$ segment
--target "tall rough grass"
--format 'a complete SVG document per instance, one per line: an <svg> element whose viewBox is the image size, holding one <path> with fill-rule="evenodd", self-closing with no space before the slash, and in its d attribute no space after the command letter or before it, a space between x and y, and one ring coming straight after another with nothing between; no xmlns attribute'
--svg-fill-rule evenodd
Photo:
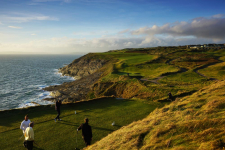
<svg viewBox="0 0 225 150"><path fill-rule="evenodd" d="M115 150L115 149L122 150L135 150L139 149L144 150L150 149L155 150L161 149L182 150L209 150L222 149L225 145L224 141L225 139L225 116L224 118L225 110L225 81L220 81L210 86L206 87L191 95L185 97L181 99L177 99L169 105L166 106L160 109L157 109L151 113L148 117L140 121L134 122L129 125L122 128L114 132L93 145L85 149L88 150L96 150L100 149Z"/></svg>

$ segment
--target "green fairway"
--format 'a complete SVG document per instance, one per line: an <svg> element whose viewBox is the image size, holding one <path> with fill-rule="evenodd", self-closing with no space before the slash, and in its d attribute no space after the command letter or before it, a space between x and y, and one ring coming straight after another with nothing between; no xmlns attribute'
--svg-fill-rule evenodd
<svg viewBox="0 0 225 150"><path fill-rule="evenodd" d="M174 85L181 84L193 84L202 83L207 81L207 79L199 75L191 70L189 70L189 71L173 75L170 75L160 80L161 83L172 84L176 84Z"/></svg>
<svg viewBox="0 0 225 150"><path fill-rule="evenodd" d="M153 79L159 77L161 74L171 72L175 72L179 70L175 67L171 65L169 65L162 63L157 63L153 64L147 64L136 66L127 67L120 70L123 72L134 73L138 73L145 78L149 79Z"/></svg>
<svg viewBox="0 0 225 150"><path fill-rule="evenodd" d="M225 56L221 57L220 59L222 62L208 67L204 69L198 71L201 73L204 74L209 77L221 80L224 80L225 78L225 61L224 63L225 59Z"/></svg>
<svg viewBox="0 0 225 150"><path fill-rule="evenodd" d="M92 126L93 138L92 144L94 143L102 138L106 136L110 133L120 128L125 125L127 125L134 121L142 119L145 117L157 107L161 107L163 105L158 103L153 103L147 104L142 102L130 100L125 100L110 98L100 99L89 101L72 104L68 104L62 105L61 110L61 117L62 121L55 122L54 119L56 116L56 112L54 109L54 105L33 107L25 109L12 110L0 112L0 139L1 143L0 148L2 150L9 150L14 149L19 150L23 150L24 148L22 144L23 138L19 140L23 132L19 128L20 124L23 119L25 114L29 114L29 119L35 123L34 127L35 139L36 143L41 147L34 146L36 147L33 149L59 150L64 149L71 150L75 148L75 147L81 148L86 147L82 139L81 132L80 130L77 137L78 142L76 147L76 129L82 123L84 118L88 117L90 121L90 125ZM110 125L115 121L115 126ZM77 114L74 114L76 110Z"/></svg>

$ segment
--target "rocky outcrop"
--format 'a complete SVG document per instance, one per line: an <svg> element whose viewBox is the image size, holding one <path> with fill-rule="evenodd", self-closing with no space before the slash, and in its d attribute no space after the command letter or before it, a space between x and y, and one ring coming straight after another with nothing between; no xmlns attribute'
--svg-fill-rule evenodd
<svg viewBox="0 0 225 150"><path fill-rule="evenodd" d="M87 95L91 89L95 82L97 82L100 77L102 73L103 72L96 72L92 74L82 78L76 80L72 82L63 83L62 85L57 85L44 88L44 90L49 91L51 91L51 96L54 98L46 98L45 100L55 101L56 100L60 97L62 97L64 103L65 102L74 102L88 99Z"/></svg>
<svg viewBox="0 0 225 150"><path fill-rule="evenodd" d="M70 64L64 67L59 69L59 73L60 72L64 75L71 76L75 78L76 78L76 80L72 82L63 83L62 85L57 85L44 88L43 90L50 91L50 96L51 94L52 98L47 98L44 100L54 101L58 99L58 98L62 96L63 102L74 102L88 99L88 94L91 90L93 86L99 79L104 71L105 70L101 71L101 69L105 64L109 62L109 59L105 59L97 54L90 53L86 55L81 57L80 58L75 60Z"/></svg>
<svg viewBox="0 0 225 150"><path fill-rule="evenodd" d="M92 54L88 54L80 58L75 60L70 64L64 67L59 69L59 72L63 74L61 75L71 76L77 79L88 76L88 75L92 74L98 70L99 69L103 67L103 65L107 63L108 62L107 60L93 57Z"/></svg>

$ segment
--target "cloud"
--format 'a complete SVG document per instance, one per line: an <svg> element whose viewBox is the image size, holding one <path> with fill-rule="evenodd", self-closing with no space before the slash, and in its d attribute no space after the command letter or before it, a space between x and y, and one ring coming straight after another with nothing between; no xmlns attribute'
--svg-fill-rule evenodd
<svg viewBox="0 0 225 150"><path fill-rule="evenodd" d="M174 37L181 36L193 36L199 38L203 38L212 39L215 41L219 41L225 39L225 18L221 18L222 15L218 14L220 15L215 15L218 17L207 18L201 17L193 19L191 22L182 22L168 23L161 26L153 25L155 26L149 27L143 27L138 29L138 30L131 31L129 32L133 35L152 35L150 36L159 35L170 35Z"/></svg>
<svg viewBox="0 0 225 150"><path fill-rule="evenodd" d="M212 40L203 38L192 38L188 37L178 38L172 38L171 36L163 37L159 37L148 36L144 37L131 37L127 38L109 37L99 38L87 39L62 37L60 38L54 38L38 40L33 40L28 42L22 43L24 42L14 43L0 43L1 45L1 51L15 51L15 47L18 52L29 53L31 52L27 50L32 50L32 53L45 54L47 53L50 54L82 53L83 54L91 52L105 52L111 50L121 49L126 48L135 48L146 47L169 46L173 46L193 44L203 44L212 43Z"/></svg>
<svg viewBox="0 0 225 150"><path fill-rule="evenodd" d="M31 1L37 3L50 2L55 2L56 1L68 3L72 1L70 0L33 0Z"/></svg>
<svg viewBox="0 0 225 150"><path fill-rule="evenodd" d="M32 34L30 35L35 36L37 34Z"/></svg>
<svg viewBox="0 0 225 150"><path fill-rule="evenodd" d="M131 30L129 29L124 30L117 33L119 34L122 34L127 33Z"/></svg>
<svg viewBox="0 0 225 150"><path fill-rule="evenodd" d="M0 15L0 19L5 22L14 22L18 23L27 22L38 20L36 21L58 21L59 19L55 17L52 17L39 14L29 14L17 13L13 13L13 14L9 16L7 15Z"/></svg>
<svg viewBox="0 0 225 150"><path fill-rule="evenodd" d="M9 28L20 29L23 27L13 26L8 26Z"/></svg>
<svg viewBox="0 0 225 150"><path fill-rule="evenodd" d="M218 15L214 15L211 17L216 18L220 18L224 17L224 14L216 14Z"/></svg>

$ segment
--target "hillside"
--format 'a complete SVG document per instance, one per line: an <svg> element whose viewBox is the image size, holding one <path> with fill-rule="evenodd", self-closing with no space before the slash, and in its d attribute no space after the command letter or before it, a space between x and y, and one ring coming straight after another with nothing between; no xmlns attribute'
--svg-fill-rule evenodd
<svg viewBox="0 0 225 150"><path fill-rule="evenodd" d="M224 147L224 129L223 124L225 121L223 117L225 106L225 83L224 78L225 74L224 67L225 49L203 49L195 50L178 47L159 47L157 48L129 49L111 51L104 53L91 53L73 61L70 65L60 68L62 74L77 77L75 81L45 88L45 90L51 91L54 97L46 100L56 101L59 97L63 97L62 116L63 121L59 122L54 122L55 113L54 105L33 107L24 109L20 109L0 111L0 149L24 149L21 144L21 133L19 125L25 114L29 114L31 120L35 122L35 139L38 145L35 145L35 149L49 149L49 150L82 148L85 146L80 134L76 135L76 128L82 123L84 118L88 117L93 130L94 137L91 146L87 148L92 150L105 149L127 149L156 149L193 150L197 149L201 150L220 149ZM167 95L170 91L174 97L174 101L167 101ZM113 121L117 122L115 126L111 125ZM78 142L75 146L75 141L78 136ZM77 114L73 113L77 110Z"/></svg>
<svg viewBox="0 0 225 150"><path fill-rule="evenodd" d="M154 110L149 116L142 120L134 122L129 125L118 130L109 135L98 142L85 149L85 150L102 149L112 150L137 149L143 150L148 149L156 150L161 149L186 150L211 150L222 149L225 145L225 128L224 126L225 120L224 116L225 112L225 81L220 81L209 86L205 87L197 92L189 96L187 96L181 99L178 99L170 104L162 108Z"/></svg>
<svg viewBox="0 0 225 150"><path fill-rule="evenodd" d="M90 53L74 61L67 66L60 68L60 72L65 75L69 75L79 79L70 83L65 83L61 85L48 87L43 90L52 91L53 99L47 99L53 101L59 97L63 97L64 102L75 102L77 101L103 97L109 97L113 96L121 98L132 99L137 99L145 101L164 101L167 97L167 93L171 92L176 98L191 94L204 87L211 84L215 81L223 79L225 73L223 68L224 64L225 51L220 49L205 49L195 50L177 47L161 47L157 48L133 49L128 49L113 51L102 53ZM214 72L210 71L214 67Z"/></svg>
<svg viewBox="0 0 225 150"><path fill-rule="evenodd" d="M225 82L223 81L225 76L224 65L225 49L204 49L194 50L176 47L160 47L158 48L135 49L127 50L113 51L102 53L89 54L83 57L98 62L101 60L106 63L93 73L71 83L67 83L67 86L73 87L72 84L81 83L81 81L90 79L94 82L88 82L89 88L84 95L83 99L89 99L103 97L112 96L141 101L147 103L154 101L162 102L167 102L167 93L170 92L174 95L174 101L162 108L154 110L149 116L142 120L134 122L114 132L86 149L109 149L113 150L118 149L154 149L156 150L161 149L190 150L194 149L207 150L221 149L225 146L224 141L224 129L223 125L224 121L223 117L225 106ZM66 86L61 85L50 90L67 90ZM66 67L73 69L77 62ZM70 95L71 101L73 101L73 96ZM98 74L99 76L92 80Z"/></svg>

